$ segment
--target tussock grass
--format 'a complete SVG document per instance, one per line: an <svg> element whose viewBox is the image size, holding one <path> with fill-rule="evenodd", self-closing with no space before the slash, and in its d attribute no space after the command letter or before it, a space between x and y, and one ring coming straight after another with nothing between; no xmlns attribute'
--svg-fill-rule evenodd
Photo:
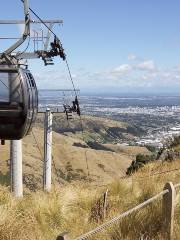
<svg viewBox="0 0 180 240"><path fill-rule="evenodd" d="M100 224L141 203L162 190L165 183L171 180L175 183L180 182L180 172L177 171L159 175L151 176L154 173L180 167L180 161L172 163L155 163L147 165L131 177L117 180L106 186L101 187L97 187L79 182L62 187L58 186L54 187L51 193L45 193L41 191L26 194L23 198L18 200L13 198L7 187L0 187L0 239L5 240L54 240L61 232L70 231L70 240L94 228ZM91 239L108 240L151 239L164 240L162 233L162 202L159 200L126 217L116 224L102 233L96 235ZM108 187L108 199L107 218L103 220L97 213L92 219L92 209L96 210L97 202L103 195ZM180 232L180 194L177 194L176 201L175 221L174 225L175 233L175 239L179 240Z"/></svg>

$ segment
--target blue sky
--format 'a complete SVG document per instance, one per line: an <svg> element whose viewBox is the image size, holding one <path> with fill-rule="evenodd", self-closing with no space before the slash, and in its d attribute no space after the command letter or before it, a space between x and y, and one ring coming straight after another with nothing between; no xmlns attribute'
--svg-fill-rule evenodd
<svg viewBox="0 0 180 240"><path fill-rule="evenodd" d="M176 0L172 1L156 0L147 1L143 0L44 0L30 0L30 5L42 18L55 19L63 19L64 23L63 27L56 26L55 31L61 39L67 54L69 62L76 86L84 91L101 92L174 92L178 93L180 89L180 16L179 12L180 6L180 1ZM44 67L40 60L29 61L29 65L37 81L39 88L71 88L64 62L57 60L55 66ZM23 18L23 9L20 0L10 0L1 4L1 19L18 19ZM19 27L11 27L5 28L1 26L0 29L1 35L15 36L19 35L20 31ZM8 43L1 40L1 51Z"/></svg>

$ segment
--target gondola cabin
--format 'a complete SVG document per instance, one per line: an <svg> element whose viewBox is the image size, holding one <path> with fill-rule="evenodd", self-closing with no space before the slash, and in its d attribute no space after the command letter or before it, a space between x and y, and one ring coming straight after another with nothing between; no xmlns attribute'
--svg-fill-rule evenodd
<svg viewBox="0 0 180 240"><path fill-rule="evenodd" d="M21 139L30 132L31 129L36 117L38 109L38 93L37 89L36 84L32 75L28 69L21 66L11 65L5 65L1 64L0 67L0 140L16 140Z"/></svg>

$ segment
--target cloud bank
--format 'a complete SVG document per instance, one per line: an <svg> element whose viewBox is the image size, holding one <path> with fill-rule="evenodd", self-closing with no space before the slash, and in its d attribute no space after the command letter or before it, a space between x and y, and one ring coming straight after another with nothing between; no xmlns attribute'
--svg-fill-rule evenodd
<svg viewBox="0 0 180 240"><path fill-rule="evenodd" d="M142 59L133 54L129 54L126 62L113 67L107 70L97 72L91 72L86 69L82 68L73 72L73 77L77 88L82 89L86 91L104 91L109 91L126 92L130 91L133 92L133 90L141 92L146 91L166 92L172 91L176 91L180 90L180 66L175 66L170 69L160 67L154 60L150 59ZM71 88L71 85L69 81L66 73L62 71L49 71L43 76L37 76L39 87L42 88L41 84L43 81L43 86L46 86L46 88ZM49 78L51 78L51 84L49 84Z"/></svg>

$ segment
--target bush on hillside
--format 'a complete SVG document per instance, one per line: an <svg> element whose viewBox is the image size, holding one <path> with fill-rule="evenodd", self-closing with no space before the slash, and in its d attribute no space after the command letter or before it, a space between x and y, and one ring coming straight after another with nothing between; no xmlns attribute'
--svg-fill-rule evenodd
<svg viewBox="0 0 180 240"><path fill-rule="evenodd" d="M180 136L176 136L172 139L174 140L171 142L171 147L174 147L180 144Z"/></svg>
<svg viewBox="0 0 180 240"><path fill-rule="evenodd" d="M156 159L156 155L152 154L151 155L137 154L136 156L136 160L131 162L130 168L129 166L126 172L127 175L130 175L136 171L140 168L143 167L143 166L151 161L155 160Z"/></svg>
<svg viewBox="0 0 180 240"><path fill-rule="evenodd" d="M149 145L145 145L146 148L151 152L155 153L157 150L158 149L154 146Z"/></svg>

